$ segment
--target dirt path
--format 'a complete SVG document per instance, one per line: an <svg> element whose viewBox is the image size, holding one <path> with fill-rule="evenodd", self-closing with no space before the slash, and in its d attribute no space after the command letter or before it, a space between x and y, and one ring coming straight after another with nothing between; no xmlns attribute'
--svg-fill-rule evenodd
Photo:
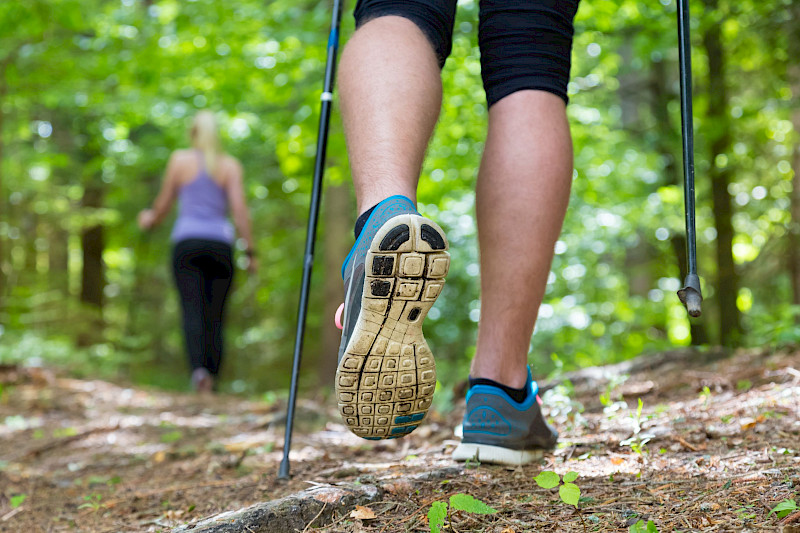
<svg viewBox="0 0 800 533"><path fill-rule="evenodd" d="M43 369L0 368L0 531L165 531L219 513L294 494L317 483L351 482L380 486L381 500L365 507L371 519L352 518L347 512L310 524L307 530L361 532L430 531L426 517L433 501L447 502L452 494L469 494L500 511L484 515L453 511L445 521L446 531L522 532L527 531L625 531L639 520L652 520L659 531L774 531L800 524L800 512L780 520L768 511L785 499L800 500L800 351L776 353L742 352L731 359L701 363L683 358L609 381L575 376L575 389L563 385L549 390L544 399L562 435L562 446L539 464L514 469L484 465L457 465L448 458L456 442L452 431L462 412L432 413L425 424L406 439L374 443L355 438L339 424L332 401L303 399L299 405L300 429L294 438L291 482L276 480L283 438L282 405L249 402L233 397L208 398L125 387L105 382L68 379ZM533 479L540 471L577 472L581 496L580 511L560 501L557 489L540 489ZM635 412L640 397L644 406L638 419Z"/></svg>

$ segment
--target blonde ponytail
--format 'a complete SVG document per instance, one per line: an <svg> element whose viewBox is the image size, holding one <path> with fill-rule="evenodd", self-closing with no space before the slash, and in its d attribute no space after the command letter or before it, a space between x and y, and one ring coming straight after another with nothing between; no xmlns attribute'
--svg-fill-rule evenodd
<svg viewBox="0 0 800 533"><path fill-rule="evenodd" d="M214 115L211 111L203 110L197 113L193 120L190 132L192 146L202 152L204 157L207 172L212 176L216 177L217 165L221 151L216 120Z"/></svg>

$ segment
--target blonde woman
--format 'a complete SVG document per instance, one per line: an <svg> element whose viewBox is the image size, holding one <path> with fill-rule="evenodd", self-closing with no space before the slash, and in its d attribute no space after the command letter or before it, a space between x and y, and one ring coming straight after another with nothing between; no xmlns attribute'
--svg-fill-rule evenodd
<svg viewBox="0 0 800 533"><path fill-rule="evenodd" d="M168 214L177 198L179 202L178 214L172 232L174 275L182 303L185 341L192 369L192 385L197 392L212 392L220 367L223 349L223 311L233 275L232 248L235 236L233 227L227 217L230 210L238 235L244 240L249 261L248 270L252 273L256 268L249 215L244 197L241 166L237 159L221 151L215 117L211 111L201 111L195 116L190 131L192 149L178 150L171 155L161 189L151 209L141 211L137 219L142 230L149 230L159 224Z"/></svg>

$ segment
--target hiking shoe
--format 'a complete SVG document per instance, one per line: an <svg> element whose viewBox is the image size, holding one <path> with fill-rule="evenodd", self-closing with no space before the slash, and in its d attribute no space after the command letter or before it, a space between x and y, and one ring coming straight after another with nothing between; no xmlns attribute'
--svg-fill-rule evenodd
<svg viewBox="0 0 800 533"><path fill-rule="evenodd" d="M415 429L430 407L436 382L435 362L422 333L422 322L442 290L450 261L447 241L439 225L418 214L412 201L402 196L393 196L380 203L370 216L344 263L342 271L345 287L345 301L342 315L343 329L335 386L339 410L348 428L358 436L371 440L402 437Z"/></svg>
<svg viewBox="0 0 800 533"><path fill-rule="evenodd" d="M540 407L540 400L538 396L538 384L532 380L529 368L526 385L529 389L527 399L521 403L516 402L501 389L490 385L479 384L469 389L466 398L466 408L462 429L462 441L453 453L453 457L457 462L473 459L486 463L513 465L526 464L542 457L545 451L553 449L557 443L558 433L544 420Z"/></svg>

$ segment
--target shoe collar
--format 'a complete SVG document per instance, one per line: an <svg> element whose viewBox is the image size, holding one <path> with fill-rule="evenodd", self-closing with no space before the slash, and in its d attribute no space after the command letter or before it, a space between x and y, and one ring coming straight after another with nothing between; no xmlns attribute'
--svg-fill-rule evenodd
<svg viewBox="0 0 800 533"><path fill-rule="evenodd" d="M467 393L466 398L467 404L474 394L489 394L498 396L502 398L517 410L524 411L530 408L533 404L537 402L536 398L539 390L538 383L532 379L532 375L529 366L527 369L527 380L525 386L529 388L527 397L521 404L509 396L506 392L499 388L491 385L480 384L470 388Z"/></svg>
<svg viewBox="0 0 800 533"><path fill-rule="evenodd" d="M383 200L375 206L376 207L370 215L365 223L361 232L344 261L341 270L342 279L345 279L347 269L352 258L354 252L358 247L366 232L366 229L382 205L392 200L404 200L408 202L413 210L417 211L415 205L409 198L402 195L393 195Z"/></svg>

